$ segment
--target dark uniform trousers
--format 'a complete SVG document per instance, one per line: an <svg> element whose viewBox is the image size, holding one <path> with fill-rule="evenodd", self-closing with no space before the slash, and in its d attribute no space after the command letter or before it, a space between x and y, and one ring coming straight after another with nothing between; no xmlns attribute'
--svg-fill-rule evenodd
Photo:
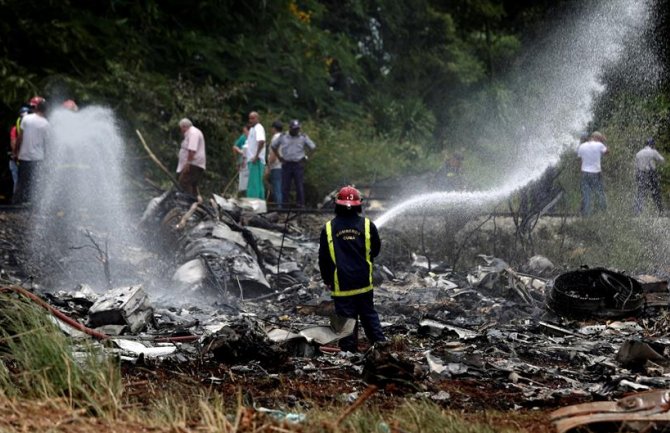
<svg viewBox="0 0 670 433"><path fill-rule="evenodd" d="M338 315L343 317L356 319L356 325L351 336L346 337L339 341L339 345L342 350L354 353L358 351L358 320L359 318L367 339L372 343L385 340L378 315L374 308L373 297L373 290L358 295L334 297L334 302L335 310Z"/></svg>

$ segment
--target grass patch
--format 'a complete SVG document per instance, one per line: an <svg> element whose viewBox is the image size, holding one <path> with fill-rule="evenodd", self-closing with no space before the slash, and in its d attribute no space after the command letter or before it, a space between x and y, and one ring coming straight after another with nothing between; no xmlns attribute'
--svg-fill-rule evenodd
<svg viewBox="0 0 670 433"><path fill-rule="evenodd" d="M343 403L323 407L316 404L306 404L302 407L272 407L275 413L269 414L259 412L243 404L241 390L236 395L224 395L212 389L191 395L170 392L161 397L156 396L149 406L126 412L127 419L137 422L142 421L153 428L181 431L199 431L232 433L294 431L305 433L401 433L405 432L484 433L526 431L522 426L542 424L543 416L539 411L530 417L522 412L505 413L493 411L465 414L458 411L444 409L431 401L423 400L406 400L397 407L382 407L374 397L337 424L337 420L350 406ZM305 420L295 423L287 419L303 416ZM548 424L540 426L536 431L549 431Z"/></svg>
<svg viewBox="0 0 670 433"><path fill-rule="evenodd" d="M364 408L354 413L343 421L340 426L333 426L332 421L347 408L341 407L334 407L327 411L320 409L312 411L308 414L307 431L318 431L318 424L323 427L325 431L337 431L353 433L400 433L404 432L421 433L435 432L450 433L509 433L523 431L513 426L512 421L501 424L495 414L483 413L472 416L465 416L460 412L444 409L432 402L425 400L413 401L407 400L397 408L392 410L382 410L375 408ZM510 419L515 417L506 414L499 419Z"/></svg>
<svg viewBox="0 0 670 433"><path fill-rule="evenodd" d="M114 415L119 411L122 388L118 363L104 354L101 348L93 346L88 340L75 347L72 339L65 336L53 322L48 313L23 298L8 294L0 294L0 301L2 317L0 321L2 343L0 347L0 390L8 397L46 400L53 399L64 399L72 407L83 408L98 414Z"/></svg>

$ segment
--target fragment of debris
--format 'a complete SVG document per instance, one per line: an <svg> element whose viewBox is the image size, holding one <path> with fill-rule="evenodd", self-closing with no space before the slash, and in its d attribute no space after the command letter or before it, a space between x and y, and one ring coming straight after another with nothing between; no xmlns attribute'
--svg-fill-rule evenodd
<svg viewBox="0 0 670 433"><path fill-rule="evenodd" d="M121 361L128 361L134 363L142 358L147 359L157 359L165 357L174 353L178 349L173 343L165 343L154 346L147 346L141 342L120 338L114 338L110 340L119 348L118 353L121 357Z"/></svg>
<svg viewBox="0 0 670 433"><path fill-rule="evenodd" d="M614 402L610 401L587 403L564 407L551 413L550 418L558 433L564 433L583 427L588 427L588 431L646 432L657 431L666 431L670 426L670 390L664 389L633 394Z"/></svg>
<svg viewBox="0 0 670 433"><path fill-rule="evenodd" d="M355 319L345 318L339 318L336 316L331 318L331 324L328 326L313 326L303 329L296 333L289 330L278 328L270 329L267 333L268 337L271 341L285 345L288 351L294 356L312 357L316 355L318 347L335 343L340 340L352 334L356 323Z"/></svg>
<svg viewBox="0 0 670 433"><path fill-rule="evenodd" d="M548 306L561 315L577 318L597 317L602 318L617 318L638 315L643 309L645 300L641 284L633 278L626 275L601 268L595 268L568 272L558 276L550 283L548 301Z"/></svg>
<svg viewBox="0 0 670 433"><path fill-rule="evenodd" d="M88 311L89 326L95 328L110 335L121 335L126 329L131 333L136 333L144 329L153 317L153 311L148 298L141 286L131 286L129 287L122 287L110 290L98 298Z"/></svg>
<svg viewBox="0 0 670 433"><path fill-rule="evenodd" d="M202 342L203 348L203 354L212 354L217 361L232 364L240 364L255 360L266 366L280 364L286 361L288 354L282 347L271 340L258 322L250 318L246 317L239 321L221 326L218 330L204 337Z"/></svg>

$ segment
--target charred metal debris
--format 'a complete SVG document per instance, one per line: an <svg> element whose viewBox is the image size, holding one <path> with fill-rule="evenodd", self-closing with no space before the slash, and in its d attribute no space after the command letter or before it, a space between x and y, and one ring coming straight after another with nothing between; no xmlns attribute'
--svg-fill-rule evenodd
<svg viewBox="0 0 670 433"><path fill-rule="evenodd" d="M353 331L353 321L335 317L330 299L322 286L317 269L318 230L326 217L280 215L266 212L262 202L229 200L215 196L208 202L198 202L173 191L151 201L142 218L143 229L157 233L155 247L172 254L175 265L171 288L162 291L137 285L122 287L100 294L83 285L73 291L43 294L51 306L80 326L78 330L60 316L55 319L74 339L91 334L124 362L167 365L210 362L224 365L237 375L269 377L285 374L319 382L332 375L344 378L357 390L365 383L387 390L459 406L466 397L450 394L448 382L471 383L515 396L495 402L500 409L556 407L566 402L608 402L556 412L552 416L562 432L590 422L585 418L597 413L614 422L615 414L630 413L628 400L612 401L636 392L648 392L633 402L644 407L632 419L637 420L646 413L657 423L669 407L666 391L650 392L670 388L669 296L667 282L648 276L631 276L601 267L560 273L546 258L533 257L521 273L499 258L481 256L481 265L467 272L453 273L446 264L427 265L428 261L417 255L395 270L384 266L383 256L375 266L375 300L389 342L352 353L339 352L336 342ZM226 377L205 376L203 382L221 383ZM25 296L8 286L2 290Z"/></svg>

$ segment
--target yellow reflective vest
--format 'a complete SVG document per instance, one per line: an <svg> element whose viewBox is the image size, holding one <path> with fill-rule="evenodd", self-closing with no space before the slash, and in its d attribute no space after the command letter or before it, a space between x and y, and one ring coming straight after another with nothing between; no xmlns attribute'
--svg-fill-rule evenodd
<svg viewBox="0 0 670 433"><path fill-rule="evenodd" d="M366 271L367 275L359 280L364 280L368 283L364 287L352 288L343 287L340 283L340 277L338 271L338 256L340 256L340 261L345 261L360 260L359 258L355 258L344 256L342 252L336 253L335 239L333 235L333 228L332 221L326 222L326 236L330 258L335 266L333 284L332 296L350 296L357 295L368 292L372 289L372 252L371 243L370 222L369 218L365 218L364 228L364 258L367 270ZM351 236L353 240L354 233L358 235L358 231L354 229L348 229L352 232ZM344 237L348 236L345 233Z"/></svg>

